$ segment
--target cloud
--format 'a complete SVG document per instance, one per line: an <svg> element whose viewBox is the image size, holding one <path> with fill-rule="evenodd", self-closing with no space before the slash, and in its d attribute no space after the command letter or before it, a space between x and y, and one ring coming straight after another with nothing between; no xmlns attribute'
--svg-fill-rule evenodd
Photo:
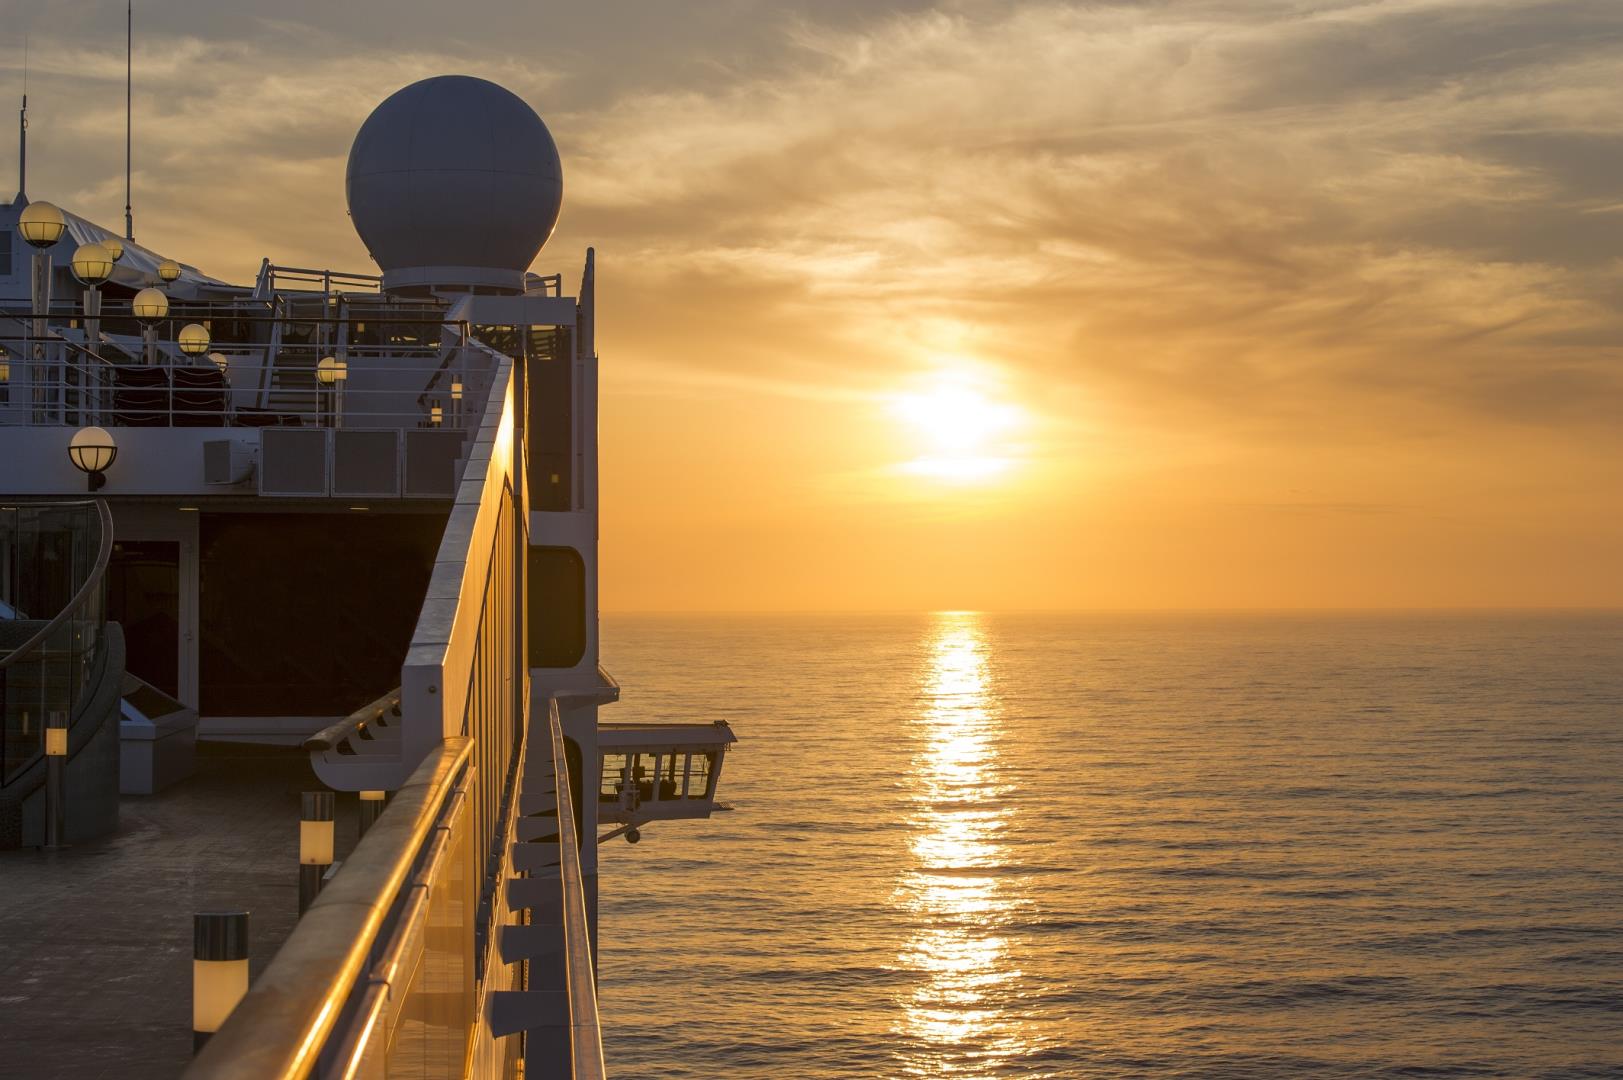
<svg viewBox="0 0 1623 1080"><path fill-rule="evenodd" d="M728 281L777 281L792 292L781 307L820 311L858 337L890 334L905 353L909 325L958 319L999 359L1040 382L1068 379L1181 424L1194 409L1209 423L1295 427L1333 398L1354 415L1385 406L1393 423L1434 423L1441 412L1533 423L1617 424L1616 349L1596 346L1618 332L1618 262L1598 252L1617 231L1594 221L1612 169L1612 133L1623 118L1612 75L1623 12L1596 3L1233 4L1090 7L1043 4L913 14L859 30L796 26L788 60L720 91L630 95L588 119L572 163L577 214L632 257L630 273L668 284L700 269L725 296Z"/></svg>
<svg viewBox="0 0 1623 1080"><path fill-rule="evenodd" d="M623 360L675 394L702 387L820 386L831 397L872 394L879 370L915 371L949 348L1004 366L1029 396L1072 402L1082 395L1141 429L1202 427L1223 438L1367 437L1370 416L1419 430L1440 423L1582 424L1615 435L1619 403L1617 294L1623 218L1613 212L1623 106L1613 87L1623 8L1585 0L1352 2L996 3L968 1L933 6L802 5L782 16L733 18L737 5L695 5L705 42L684 66L652 44L686 32L645 4L623 40L644 69L622 73L554 38L535 48L491 50L498 36L365 44L365 25L297 3L273 20L220 13L205 27L143 40L138 53L137 226L213 272L249 276L261 255L366 268L365 254L343 223L342 169L350 138L373 103L412 78L451 69L485 74L541 104L565 151L566 215L547 265L588 241L600 247ZM120 208L120 42L81 47L43 35L36 19L33 67L47 115L36 119L38 176L71 177L62 199L114 220ZM604 23L571 16L557 33L599 34ZM427 18L425 7L403 4L401 19Z"/></svg>

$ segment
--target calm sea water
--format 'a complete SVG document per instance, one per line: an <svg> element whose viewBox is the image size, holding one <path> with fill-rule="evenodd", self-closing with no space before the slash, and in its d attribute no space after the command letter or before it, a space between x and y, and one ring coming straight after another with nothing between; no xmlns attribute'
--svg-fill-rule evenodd
<svg viewBox="0 0 1623 1080"><path fill-rule="evenodd" d="M737 808L707 822L652 825L638 847L614 841L602 848L602 999L610 1072L623 1077L1623 1077L1623 616L1235 617L1012 617L954 613L902 618L618 618L605 621L605 659L626 690L603 719L730 720L742 740L722 774L723 797Z"/></svg>

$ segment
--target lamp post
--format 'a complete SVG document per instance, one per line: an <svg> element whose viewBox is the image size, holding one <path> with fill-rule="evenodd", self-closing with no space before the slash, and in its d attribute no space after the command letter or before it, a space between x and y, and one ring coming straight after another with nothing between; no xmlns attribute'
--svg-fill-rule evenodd
<svg viewBox="0 0 1623 1080"><path fill-rule="evenodd" d="M363 836L370 827L380 816L385 806L386 792L382 790L361 790L359 794L359 818L358 827L359 835Z"/></svg>
<svg viewBox="0 0 1623 1080"><path fill-rule="evenodd" d="M67 227L65 214L53 204L44 201L31 203L22 210L18 220L18 231L27 243L36 249L33 257L31 297L32 309L33 366L31 373L36 422L48 422L50 418L44 414L49 403L45 365L45 344L51 300L52 259L47 250L59 242Z"/></svg>
<svg viewBox="0 0 1623 1080"><path fill-rule="evenodd" d="M324 400L329 393L332 399L330 403L330 422L333 427L341 427L342 419L342 393L344 384L347 380L347 362L328 355L319 361L316 372L321 389L320 394Z"/></svg>
<svg viewBox="0 0 1623 1080"><path fill-rule="evenodd" d="M334 833L335 797L332 791L301 792L299 903L298 912L302 916L322 890L324 874L334 861Z"/></svg>
<svg viewBox="0 0 1623 1080"><path fill-rule="evenodd" d="M102 428L93 426L79 429L73 435L68 448L68 455L73 465L88 476L88 490L93 493L105 485L105 472L116 460L118 449L116 442L109 432Z"/></svg>
<svg viewBox="0 0 1623 1080"><path fill-rule="evenodd" d="M101 243L93 242L80 245L75 251L71 259L72 272L85 288L83 299L83 326L86 348L92 357L99 356L99 318L102 299L99 286L110 277L115 261L110 251ZM98 378L99 372L87 368L82 381L88 390L92 379Z"/></svg>
<svg viewBox="0 0 1623 1080"><path fill-rule="evenodd" d="M209 331L199 323L190 323L183 327L177 337L177 343L182 353L189 357L198 358L208 352L210 341Z"/></svg>
<svg viewBox="0 0 1623 1080"><path fill-rule="evenodd" d="M250 913L246 911L194 912L193 1015L193 1040L194 1054L220 1028L247 991L249 982L248 926Z"/></svg>
<svg viewBox="0 0 1623 1080"><path fill-rule="evenodd" d="M73 273L86 290L84 296L84 325L87 346L94 352L99 336L100 295L99 286L110 277L116 260L104 244L94 242L81 245L74 252L71 263Z"/></svg>
<svg viewBox="0 0 1623 1080"><path fill-rule="evenodd" d="M132 300L132 313L142 326L143 338L143 362L148 365L155 363L156 343L156 323L168 314L169 304L168 298L160 289L148 287L139 291Z"/></svg>
<svg viewBox="0 0 1623 1080"><path fill-rule="evenodd" d="M67 716L65 712L52 711L47 714L45 749L47 766L46 785L46 849L59 849L65 841L64 779L63 774L68 748Z"/></svg>

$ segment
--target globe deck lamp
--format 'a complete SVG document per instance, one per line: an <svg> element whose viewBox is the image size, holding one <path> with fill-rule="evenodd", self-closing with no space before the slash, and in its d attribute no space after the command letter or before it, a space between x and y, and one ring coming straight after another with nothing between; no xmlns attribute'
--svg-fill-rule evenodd
<svg viewBox="0 0 1623 1080"><path fill-rule="evenodd" d="M52 246L60 240L67 227L66 217L60 209L48 202L33 202L23 209L18 221L18 230L26 242L37 248L44 249Z"/></svg>
<svg viewBox="0 0 1623 1080"><path fill-rule="evenodd" d="M144 322L153 322L163 318L168 314L169 304L168 297L158 289L149 287L141 290L136 294L132 302L132 312L136 318Z"/></svg>
<svg viewBox="0 0 1623 1080"><path fill-rule="evenodd" d="M180 277L182 272L180 264L175 260L166 258L159 262L157 268L157 273L162 282L169 283L175 281Z"/></svg>
<svg viewBox="0 0 1623 1080"><path fill-rule="evenodd" d="M347 379L347 363L330 356L320 360L317 366L317 376L320 383L325 386L330 386L336 383L341 383Z"/></svg>
<svg viewBox="0 0 1623 1080"><path fill-rule="evenodd" d="M88 475L88 490L92 492L99 490L105 483L105 470L111 466L116 459L118 449L115 440L105 429L98 427L87 427L78 430L72 437L68 450L70 460L75 467Z"/></svg>
<svg viewBox="0 0 1623 1080"><path fill-rule="evenodd" d="M125 252L125 246L123 240L115 236L109 236L98 242L109 252L114 264L120 262Z"/></svg>
<svg viewBox="0 0 1623 1080"><path fill-rule="evenodd" d="M201 356L207 352L210 344L210 333L202 324L192 323L182 327L177 338L177 342L181 352L188 356L195 357Z"/></svg>
<svg viewBox="0 0 1623 1080"><path fill-rule="evenodd" d="M96 242L91 242L79 246L74 252L71 262L72 272L79 281L88 287L94 287L105 281L111 275L115 259L103 244Z"/></svg>
<svg viewBox="0 0 1623 1080"><path fill-rule="evenodd" d="M215 364L223 375L229 370L229 358L224 354L216 351L208 353L208 359Z"/></svg>

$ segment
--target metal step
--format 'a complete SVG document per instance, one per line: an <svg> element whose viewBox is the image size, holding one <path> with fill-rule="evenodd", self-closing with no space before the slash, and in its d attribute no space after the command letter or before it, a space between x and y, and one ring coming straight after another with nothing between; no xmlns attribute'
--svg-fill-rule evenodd
<svg viewBox="0 0 1623 1080"><path fill-rule="evenodd" d="M533 872L558 866L560 862L560 849L558 843L528 842L521 842L513 844L511 866L517 872Z"/></svg>
<svg viewBox="0 0 1623 1080"><path fill-rule="evenodd" d="M532 815L548 813L556 815L557 811L556 791L537 792L528 790L522 790L520 795L519 806L520 814L527 817Z"/></svg>
<svg viewBox="0 0 1623 1080"><path fill-rule="evenodd" d="M535 922L556 922L561 919L562 903L561 883L557 872L548 873L540 872L526 878L511 878L506 883L506 895L509 906L516 909L529 909Z"/></svg>
<svg viewBox="0 0 1623 1080"><path fill-rule="evenodd" d="M550 841L557 844L559 837L559 824L555 814L519 818L515 823L515 838L520 841Z"/></svg>
<svg viewBox="0 0 1623 1080"><path fill-rule="evenodd" d="M534 961L546 957L560 957L564 949L563 931L560 924L507 925L498 927L497 947L503 964L511 964L523 961ZM540 989L532 984L532 989Z"/></svg>
<svg viewBox="0 0 1623 1080"><path fill-rule="evenodd" d="M526 990L522 991L493 991L487 999L487 1018L493 1037L499 1038L537 1027L566 1027L569 1023L569 1004L567 991Z"/></svg>

